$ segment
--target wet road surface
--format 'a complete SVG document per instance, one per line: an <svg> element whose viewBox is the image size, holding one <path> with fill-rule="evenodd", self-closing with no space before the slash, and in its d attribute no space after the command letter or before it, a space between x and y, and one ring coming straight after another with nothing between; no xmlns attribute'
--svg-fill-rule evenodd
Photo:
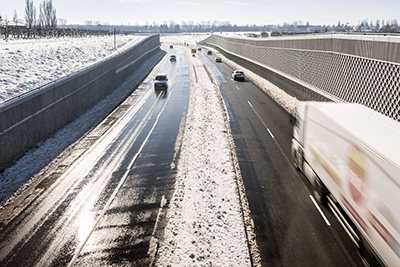
<svg viewBox="0 0 400 267"><path fill-rule="evenodd" d="M177 62L170 62L168 53L159 71L168 73L169 87L164 91L154 91L151 78L142 84L129 104L123 103L120 109L125 110L111 127L104 127L88 135L82 142L92 143L84 154L73 161L59 164L58 168L64 168L63 173L24 210L0 232L0 266L48 266L115 265L119 266L150 265L157 247L157 240L162 236L163 216L169 199L173 192L175 179L175 165L179 155L181 131L183 127L189 99L189 64L185 50L177 47L166 51L177 56Z"/></svg>
<svg viewBox="0 0 400 267"><path fill-rule="evenodd" d="M231 126L240 166L252 217L254 221L257 241L261 254L263 266L363 266L357 250L328 208L321 207L328 220L324 220L310 197L312 189L307 179L293 168L290 152L292 133L292 126L289 121L289 115L260 89L251 83L234 81L230 77L233 70L224 63L214 63L214 55L206 55L208 49L204 49L200 56L212 72L218 83L229 113Z"/></svg>

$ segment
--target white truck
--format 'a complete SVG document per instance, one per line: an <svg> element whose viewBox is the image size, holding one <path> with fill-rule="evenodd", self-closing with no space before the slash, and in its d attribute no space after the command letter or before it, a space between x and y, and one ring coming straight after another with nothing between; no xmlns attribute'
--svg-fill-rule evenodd
<svg viewBox="0 0 400 267"><path fill-rule="evenodd" d="M359 247L362 255L373 265L400 266L400 123L362 105L349 103L309 102L299 102L296 108L296 116L293 120L294 128L292 143L292 154L295 166L300 169L314 186L314 194L319 201L328 205L353 242Z"/></svg>

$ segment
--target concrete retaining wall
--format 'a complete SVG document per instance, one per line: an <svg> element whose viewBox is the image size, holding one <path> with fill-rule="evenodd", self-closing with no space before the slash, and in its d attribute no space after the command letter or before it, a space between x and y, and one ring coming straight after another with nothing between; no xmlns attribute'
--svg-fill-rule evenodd
<svg viewBox="0 0 400 267"><path fill-rule="evenodd" d="M160 42L159 36L155 35L147 38L130 49L109 59L96 64L79 72L59 80L42 88L0 105L0 169L4 168L14 160L23 155L25 151L61 128L98 102L102 98L115 89L150 57L159 51Z"/></svg>
<svg viewBox="0 0 400 267"><path fill-rule="evenodd" d="M321 100L314 93L318 92L324 96L341 101L359 103L367 106L395 120L400 120L400 37L350 36L332 35L324 36L280 38L265 40L261 40L245 38L236 38L213 35L200 43L215 47L227 54L235 61L239 60L251 70L266 78L292 95L302 100Z"/></svg>

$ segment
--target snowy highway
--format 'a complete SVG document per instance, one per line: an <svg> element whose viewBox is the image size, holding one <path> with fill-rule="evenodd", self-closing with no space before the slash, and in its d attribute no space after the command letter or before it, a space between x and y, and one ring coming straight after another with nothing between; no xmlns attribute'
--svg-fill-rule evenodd
<svg viewBox="0 0 400 267"><path fill-rule="evenodd" d="M138 88L117 108L82 139L76 147L44 173L32 194L16 207L7 224L0 224L0 266L9 266L159 266L252 266L316 266L363 266L357 250L329 210L313 202L311 185L292 165L290 151L292 128L286 111L252 83L233 81L230 76L233 69L223 62L215 64L214 55L207 55L208 48L198 52L195 57L189 57L189 49L177 46L171 49L164 47L168 54ZM167 90L155 91L152 79L157 72L167 72L169 86ZM219 88L212 83L203 63L211 73ZM177 62L168 61L171 54L176 54ZM256 244L251 240L255 233ZM250 215L255 224L249 223ZM223 106L227 108L225 116Z"/></svg>
<svg viewBox="0 0 400 267"><path fill-rule="evenodd" d="M308 180L293 167L290 150L293 127L290 123L290 115L280 106L251 82L232 81L231 76L232 68L223 62L218 64L214 60L216 50L212 49L213 55L207 55L208 48L203 50L200 56L215 77L221 89L229 113L232 132L252 217L255 224L255 232L263 266L364 266L358 253L357 247L352 243L334 216L327 207L321 207L321 214L312 198L313 190Z"/></svg>
<svg viewBox="0 0 400 267"><path fill-rule="evenodd" d="M187 55L184 49L175 49L178 60L172 64L167 57L160 63L159 72L168 72L169 88L165 91L154 91L152 77L147 78L135 92L82 140L85 151L81 156L66 158L57 163L56 170L48 170L36 192L16 209L15 219L5 226L0 233L0 266L51 266L138 265L149 265L154 255L149 254L149 248L152 238L157 235L162 219L159 215L164 199L169 199L173 191L176 161L180 146L177 136L181 133L184 115L187 111L189 95L189 71ZM58 179L52 180L54 171L63 173Z"/></svg>

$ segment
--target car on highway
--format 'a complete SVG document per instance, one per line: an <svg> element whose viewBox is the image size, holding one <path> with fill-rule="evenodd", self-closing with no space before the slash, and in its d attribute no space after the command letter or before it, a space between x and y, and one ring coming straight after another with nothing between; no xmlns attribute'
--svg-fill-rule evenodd
<svg viewBox="0 0 400 267"><path fill-rule="evenodd" d="M222 61L221 57L215 57L215 62L217 62L221 63Z"/></svg>
<svg viewBox="0 0 400 267"><path fill-rule="evenodd" d="M240 70L236 70L232 72L232 78L233 80L237 80L244 81L245 79L244 72Z"/></svg>
<svg viewBox="0 0 400 267"><path fill-rule="evenodd" d="M170 57L170 61L176 61L176 56L175 55L171 55Z"/></svg>
<svg viewBox="0 0 400 267"><path fill-rule="evenodd" d="M207 53L207 55L212 55L212 51L209 50Z"/></svg>
<svg viewBox="0 0 400 267"><path fill-rule="evenodd" d="M158 73L153 80L154 82L154 89L159 90L164 90L168 88L168 81L167 74L165 73Z"/></svg>
<svg viewBox="0 0 400 267"><path fill-rule="evenodd" d="M201 51L203 49L199 47L198 50L199 51Z"/></svg>
<svg viewBox="0 0 400 267"><path fill-rule="evenodd" d="M170 45L170 49L173 49L173 45Z"/></svg>

